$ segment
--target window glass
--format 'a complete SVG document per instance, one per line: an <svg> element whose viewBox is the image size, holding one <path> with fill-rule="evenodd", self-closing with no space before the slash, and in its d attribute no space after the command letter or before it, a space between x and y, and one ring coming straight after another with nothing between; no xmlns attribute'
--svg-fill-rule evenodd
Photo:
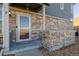
<svg viewBox="0 0 79 59"><path fill-rule="evenodd" d="M2 7L0 5L0 21L2 18Z"/></svg>
<svg viewBox="0 0 79 59"><path fill-rule="evenodd" d="M60 9L63 10L64 8L64 3L60 3Z"/></svg>
<svg viewBox="0 0 79 59"><path fill-rule="evenodd" d="M3 40L2 29L2 6L0 6L0 48L2 46Z"/></svg>
<svg viewBox="0 0 79 59"><path fill-rule="evenodd" d="M73 5L71 5L71 14L73 14Z"/></svg>
<svg viewBox="0 0 79 59"><path fill-rule="evenodd" d="M29 17L25 16L20 16L20 29L21 27L20 32L20 40L25 40L29 39Z"/></svg>
<svg viewBox="0 0 79 59"><path fill-rule="evenodd" d="M23 27L29 27L29 17L21 16L20 17L20 26Z"/></svg>
<svg viewBox="0 0 79 59"><path fill-rule="evenodd" d="M0 5L0 34L2 34L2 7Z"/></svg>

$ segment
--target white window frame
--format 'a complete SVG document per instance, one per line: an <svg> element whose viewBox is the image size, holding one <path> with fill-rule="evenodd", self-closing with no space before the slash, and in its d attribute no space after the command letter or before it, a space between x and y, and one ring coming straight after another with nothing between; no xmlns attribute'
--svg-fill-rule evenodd
<svg viewBox="0 0 79 59"><path fill-rule="evenodd" d="M60 9L63 10L64 10L64 3L60 3Z"/></svg>

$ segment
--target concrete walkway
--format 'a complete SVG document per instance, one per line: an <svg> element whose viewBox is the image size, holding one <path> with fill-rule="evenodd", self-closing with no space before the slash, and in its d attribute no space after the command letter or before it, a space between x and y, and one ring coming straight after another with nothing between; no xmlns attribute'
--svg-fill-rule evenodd
<svg viewBox="0 0 79 59"><path fill-rule="evenodd" d="M20 52L15 54L17 56L43 56L43 55L39 49L30 49L32 50L28 50Z"/></svg>

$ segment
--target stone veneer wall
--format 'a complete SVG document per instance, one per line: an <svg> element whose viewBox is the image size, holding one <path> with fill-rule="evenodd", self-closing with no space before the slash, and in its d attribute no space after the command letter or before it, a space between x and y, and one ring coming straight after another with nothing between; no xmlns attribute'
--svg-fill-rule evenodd
<svg viewBox="0 0 79 59"><path fill-rule="evenodd" d="M42 37L42 43L44 47L50 50L54 50L53 51L61 48L72 44L75 43L74 35L75 37L73 28L72 23L72 22L68 20L61 18L59 18L51 16L46 16L46 21L45 28L46 28L43 32L42 28L43 30L43 25L42 27L43 23L43 16L40 14L38 14L31 12L28 13L27 10L20 9L16 8L10 7L10 11L11 13L10 18L9 22L10 20L10 30L12 33L12 39L15 40L16 38L16 13L19 12L25 13L29 15L31 15L31 23L32 21L31 26L32 30L31 28L32 32L32 39L36 39L40 37Z"/></svg>
<svg viewBox="0 0 79 59"><path fill-rule="evenodd" d="M49 51L53 50L51 51L57 50L66 46L68 46L75 43L75 31L73 29L73 25L72 21L70 21L66 19L54 17L53 16L51 17L46 17L46 29L43 33L43 37L42 42L44 47L48 49Z"/></svg>

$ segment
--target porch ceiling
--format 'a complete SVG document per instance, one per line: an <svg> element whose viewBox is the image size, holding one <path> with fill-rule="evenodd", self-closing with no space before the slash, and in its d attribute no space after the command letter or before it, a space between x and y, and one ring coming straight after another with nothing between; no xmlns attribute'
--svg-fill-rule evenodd
<svg viewBox="0 0 79 59"><path fill-rule="evenodd" d="M30 11L39 12L42 8L42 4L49 6L48 5L50 4L46 3L10 3L10 6L15 7L22 8L23 9L27 9L27 7Z"/></svg>

